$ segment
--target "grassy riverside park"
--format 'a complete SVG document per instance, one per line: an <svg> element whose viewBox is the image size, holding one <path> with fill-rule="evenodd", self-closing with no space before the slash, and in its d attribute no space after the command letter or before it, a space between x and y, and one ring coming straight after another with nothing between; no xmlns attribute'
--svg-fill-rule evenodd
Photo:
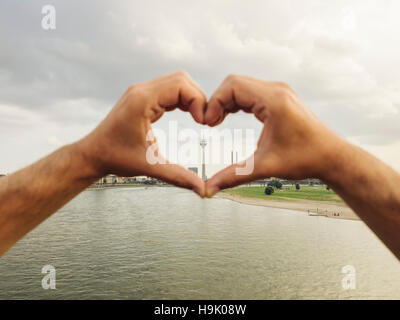
<svg viewBox="0 0 400 320"><path fill-rule="evenodd" d="M327 190L325 186L301 186L300 190L296 190L295 186L283 186L281 190L276 189L272 195L267 195L264 193L265 187L261 186L242 186L231 189L223 191L234 196L239 196L249 198L254 198L268 200L283 200L287 201L294 200L302 200L323 201L341 203L343 202L335 192L331 190Z"/></svg>

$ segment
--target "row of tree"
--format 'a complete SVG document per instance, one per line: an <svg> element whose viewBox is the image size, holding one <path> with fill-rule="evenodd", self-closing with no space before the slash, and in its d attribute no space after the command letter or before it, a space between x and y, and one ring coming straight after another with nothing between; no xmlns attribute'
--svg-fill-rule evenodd
<svg viewBox="0 0 400 320"><path fill-rule="evenodd" d="M267 186L264 191L266 195L270 195L274 193L275 189L281 190L283 186L281 182L277 179L274 179L268 183ZM297 183L295 185L296 190L300 190L300 185L301 184Z"/></svg>
<svg viewBox="0 0 400 320"><path fill-rule="evenodd" d="M266 195L270 195L274 193L275 189L281 190L283 186L283 185L281 181L277 179L272 179L274 180L269 181L264 191ZM296 190L300 190L300 183L296 182L295 181L295 186ZM329 186L326 186L326 190L330 190Z"/></svg>
<svg viewBox="0 0 400 320"><path fill-rule="evenodd" d="M277 179L272 179L274 180L269 181L267 185L267 186L264 191L266 195L270 195L274 193L275 189L274 188L278 189L278 190L282 189L283 185L281 181Z"/></svg>

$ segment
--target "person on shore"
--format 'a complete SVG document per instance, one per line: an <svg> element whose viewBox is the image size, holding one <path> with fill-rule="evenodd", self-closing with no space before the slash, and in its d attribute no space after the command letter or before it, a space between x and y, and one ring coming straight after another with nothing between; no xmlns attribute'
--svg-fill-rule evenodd
<svg viewBox="0 0 400 320"><path fill-rule="evenodd" d="M285 83L264 81L244 76L232 75L227 77L209 100L196 83L185 72L178 72L145 82L131 85L108 115L91 133L74 143L65 146L35 163L0 180L0 256L12 247L17 241L91 184L110 173L122 176L147 175L196 192L202 197L211 197L220 190L271 176L294 180L309 178L319 178L340 195L345 201L400 260L400 174L367 152L349 143L324 125L302 102L293 90ZM222 123L227 115L242 110L253 115L264 124L254 155L254 170L246 175L237 175L236 170L242 164L234 164L217 173L205 183L194 173L174 164L151 164L146 159L146 151L151 146L160 158L156 145L147 138L151 135L151 125L166 112L177 108L189 112L196 122L214 127Z"/></svg>

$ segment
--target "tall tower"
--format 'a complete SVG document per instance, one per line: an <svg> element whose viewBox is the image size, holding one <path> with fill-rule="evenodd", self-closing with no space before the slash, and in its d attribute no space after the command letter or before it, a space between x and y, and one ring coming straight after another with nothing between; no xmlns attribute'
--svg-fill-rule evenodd
<svg viewBox="0 0 400 320"><path fill-rule="evenodd" d="M205 181L207 180L206 172L205 161L205 148L207 144L207 142L203 137L200 141L200 145L202 149L202 180Z"/></svg>
<svg viewBox="0 0 400 320"><path fill-rule="evenodd" d="M232 166L233 164L238 162L238 153L236 150L235 152L234 136L233 134L232 146L231 157L231 162ZM236 160L235 158L236 156Z"/></svg>

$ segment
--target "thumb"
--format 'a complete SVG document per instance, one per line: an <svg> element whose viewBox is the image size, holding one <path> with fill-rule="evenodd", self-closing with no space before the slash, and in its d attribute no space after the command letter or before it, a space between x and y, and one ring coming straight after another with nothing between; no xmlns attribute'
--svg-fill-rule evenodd
<svg viewBox="0 0 400 320"><path fill-rule="evenodd" d="M210 178L207 182L205 186L205 197L211 197L221 190L237 186L254 180L260 177L254 166L256 156L254 154L244 161L231 165L220 171Z"/></svg>
<svg viewBox="0 0 400 320"><path fill-rule="evenodd" d="M199 196L203 198L205 194L205 190L204 183L196 173L190 171L179 165L170 163L159 151L158 144L151 128L148 131L148 135L146 140L154 143L148 145L145 156L146 160L143 166L143 173L149 176L159 179L177 186L195 191Z"/></svg>
<svg viewBox="0 0 400 320"><path fill-rule="evenodd" d="M147 174L153 177L183 188L187 189L192 190L198 194L202 199L205 195L205 188L203 180L199 176L193 172L188 170L181 166L176 164L166 163L158 163L151 166L150 172Z"/></svg>

